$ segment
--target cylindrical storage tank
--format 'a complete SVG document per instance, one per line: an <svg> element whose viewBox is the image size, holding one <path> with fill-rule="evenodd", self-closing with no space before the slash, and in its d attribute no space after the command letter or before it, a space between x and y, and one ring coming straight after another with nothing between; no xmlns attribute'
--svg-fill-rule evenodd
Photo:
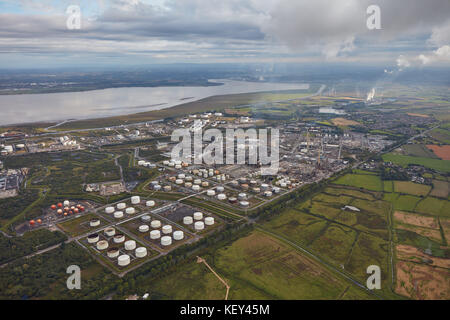
<svg viewBox="0 0 450 320"><path fill-rule="evenodd" d="M179 170L183 167L181 165L175 165L175 169Z"/></svg>
<svg viewBox="0 0 450 320"><path fill-rule="evenodd" d="M182 163L182 161L178 160L176 160L174 161L175 165L181 165Z"/></svg>
<svg viewBox="0 0 450 320"><path fill-rule="evenodd" d="M216 194L214 190L208 190L207 193L208 196L215 196L215 194Z"/></svg>
<svg viewBox="0 0 450 320"><path fill-rule="evenodd" d="M163 165L167 166L167 164L168 166L170 162L168 160L164 160L166 161L163 161Z"/></svg>
<svg viewBox="0 0 450 320"><path fill-rule="evenodd" d="M104 231L105 235L109 237L111 237L115 235L115 231L116 231L114 228L110 227L108 229L107 227Z"/></svg>
<svg viewBox="0 0 450 320"><path fill-rule="evenodd" d="M106 207L105 209L105 213L110 214L114 213L115 209L114 207Z"/></svg>
<svg viewBox="0 0 450 320"><path fill-rule="evenodd" d="M237 203L237 198L233 197L230 197L229 200L230 203Z"/></svg>
<svg viewBox="0 0 450 320"><path fill-rule="evenodd" d="M161 234L159 230L152 230L150 233L150 239L155 240L155 239L159 239L161 236Z"/></svg>
<svg viewBox="0 0 450 320"><path fill-rule="evenodd" d="M184 237L184 232L182 231L175 231L173 234L173 239L178 241L183 239Z"/></svg>
<svg viewBox="0 0 450 320"><path fill-rule="evenodd" d="M195 179L197 180L194 180L193 184L198 185L202 184L201 183L201 180L199 179Z"/></svg>
<svg viewBox="0 0 450 320"><path fill-rule="evenodd" d="M67 200L66 199L63 203L64 207L66 207L70 206L70 202Z"/></svg>
<svg viewBox="0 0 450 320"><path fill-rule="evenodd" d="M201 221L197 221L194 226L195 230L203 230L204 228L204 223Z"/></svg>
<svg viewBox="0 0 450 320"><path fill-rule="evenodd" d="M261 184L261 189L264 191L268 189L269 187L269 185L267 184Z"/></svg>
<svg viewBox="0 0 450 320"><path fill-rule="evenodd" d="M97 234L92 234L90 235L89 235L87 239L88 241L88 243L95 243L99 241L99 235Z"/></svg>
<svg viewBox="0 0 450 320"><path fill-rule="evenodd" d="M166 225L162 227L162 230L163 234L168 234L172 233L172 226L170 225Z"/></svg>
<svg viewBox="0 0 450 320"><path fill-rule="evenodd" d="M130 207L126 209L126 213L130 215L134 214L136 213L135 208L131 207Z"/></svg>
<svg viewBox="0 0 450 320"><path fill-rule="evenodd" d="M203 182L202 181L201 186L205 188L208 187L209 187L209 182Z"/></svg>
<svg viewBox="0 0 450 320"><path fill-rule="evenodd" d="M276 187L274 187L273 190L273 192L277 194L280 193L280 188Z"/></svg>
<svg viewBox="0 0 450 320"><path fill-rule="evenodd" d="M145 215L141 217L141 221L144 222L149 222L151 221L151 217L149 215Z"/></svg>
<svg viewBox="0 0 450 320"><path fill-rule="evenodd" d="M187 182L183 185L187 188L191 188L192 187L192 183L191 182Z"/></svg>
<svg viewBox="0 0 450 320"><path fill-rule="evenodd" d="M114 243L123 243L125 240L125 236L122 234L118 234L114 236Z"/></svg>
<svg viewBox="0 0 450 320"><path fill-rule="evenodd" d="M158 184L159 185L155 185L154 188L154 190L157 191L161 190L162 187Z"/></svg>
<svg viewBox="0 0 450 320"><path fill-rule="evenodd" d="M130 251L136 249L136 241L132 240L127 240L129 241L126 241L124 245L125 249L125 250Z"/></svg>
<svg viewBox="0 0 450 320"><path fill-rule="evenodd" d="M256 193L260 193L261 191L261 189L257 187L253 188L252 191Z"/></svg>
<svg viewBox="0 0 450 320"><path fill-rule="evenodd" d="M131 198L131 203L136 205L137 204L141 203L139 202L141 201L139 196L134 196L132 197Z"/></svg>
<svg viewBox="0 0 450 320"><path fill-rule="evenodd" d="M227 196L224 194L220 194L217 196L218 200L223 200L221 201L226 200Z"/></svg>
<svg viewBox="0 0 450 320"><path fill-rule="evenodd" d="M139 226L139 232L143 233L148 232L150 228L149 227L148 225L143 225Z"/></svg>
<svg viewBox="0 0 450 320"><path fill-rule="evenodd" d="M114 248L110 248L107 252L107 256L110 258L115 258L119 256L120 252L118 248L112 247Z"/></svg>
<svg viewBox="0 0 450 320"><path fill-rule="evenodd" d="M247 201L241 201L240 204L242 207L248 207L249 206L249 202Z"/></svg>
<svg viewBox="0 0 450 320"><path fill-rule="evenodd" d="M101 221L99 220L101 219L92 219L90 222L90 227L95 227L99 226Z"/></svg>
<svg viewBox="0 0 450 320"><path fill-rule="evenodd" d="M238 198L240 200L245 200L247 198L247 194L245 193L239 193Z"/></svg>
<svg viewBox="0 0 450 320"><path fill-rule="evenodd" d="M168 192L172 190L171 186L164 186L163 190L164 188L164 191Z"/></svg>
<svg viewBox="0 0 450 320"><path fill-rule="evenodd" d="M178 179L185 179L186 178L185 174L180 174L176 177L178 177Z"/></svg>
<svg viewBox="0 0 450 320"><path fill-rule="evenodd" d="M122 255L118 257L118 265L121 266L125 266L129 265L131 260L130 261L130 256L128 255Z"/></svg>
<svg viewBox="0 0 450 320"><path fill-rule="evenodd" d="M193 191L200 191L200 186L198 185L193 185L192 188Z"/></svg>
<svg viewBox="0 0 450 320"><path fill-rule="evenodd" d="M280 187L285 188L287 187L287 184L285 183L280 183Z"/></svg>
<svg viewBox="0 0 450 320"><path fill-rule="evenodd" d="M251 180L250 183L250 185L256 185L257 183L257 181L255 180Z"/></svg>
<svg viewBox="0 0 450 320"><path fill-rule="evenodd" d="M171 161L168 165L170 166L168 167L173 167L176 165L172 162Z"/></svg>
<svg viewBox="0 0 450 320"><path fill-rule="evenodd" d="M161 245L164 246L170 246L172 243L172 238L169 236L165 236L161 238Z"/></svg>
<svg viewBox="0 0 450 320"><path fill-rule="evenodd" d="M161 221L157 220L153 220L151 223L151 227L154 229L156 229L161 227Z"/></svg>
<svg viewBox="0 0 450 320"><path fill-rule="evenodd" d="M97 243L97 249L100 250L105 250L107 249L109 245L107 241L103 240L102 240L98 242Z"/></svg>
<svg viewBox="0 0 450 320"><path fill-rule="evenodd" d="M188 176L184 179L187 181L190 182L194 181L193 180L192 176Z"/></svg>
<svg viewBox="0 0 450 320"><path fill-rule="evenodd" d="M142 258L146 256L147 256L147 249L144 247L140 247L135 250L135 256L138 258Z"/></svg>
<svg viewBox="0 0 450 320"><path fill-rule="evenodd" d="M203 213L201 212L195 212L193 216L194 218L194 220L202 220L203 218Z"/></svg>
<svg viewBox="0 0 450 320"><path fill-rule="evenodd" d="M274 194L270 191L267 191L263 194L267 197L270 197Z"/></svg>
<svg viewBox="0 0 450 320"><path fill-rule="evenodd" d="M160 184L159 183L159 182L155 180L156 181L152 181L151 184L153 186Z"/></svg>
<svg viewBox="0 0 450 320"><path fill-rule="evenodd" d="M116 211L114 214L114 218L119 219L123 218L124 215L122 211Z"/></svg>
<svg viewBox="0 0 450 320"><path fill-rule="evenodd" d="M214 218L212 217L206 217L205 220L205 224L209 226L214 224Z"/></svg>
<svg viewBox="0 0 450 320"><path fill-rule="evenodd" d="M193 218L190 216L186 216L183 218L183 222L185 225L189 225L193 223Z"/></svg>
<svg viewBox="0 0 450 320"><path fill-rule="evenodd" d="M154 207L155 205L155 201L151 200L150 200L146 202L146 206L149 207Z"/></svg>
<svg viewBox="0 0 450 320"><path fill-rule="evenodd" d="M184 181L182 180L184 179L178 179L174 182L178 185L182 185Z"/></svg>
<svg viewBox="0 0 450 320"><path fill-rule="evenodd" d="M122 210L126 208L126 204L124 203L121 203L117 204L116 208L120 210Z"/></svg>
<svg viewBox="0 0 450 320"><path fill-rule="evenodd" d="M219 192L224 192L224 190L225 190L223 186L219 186L216 188L217 192L221 193Z"/></svg>

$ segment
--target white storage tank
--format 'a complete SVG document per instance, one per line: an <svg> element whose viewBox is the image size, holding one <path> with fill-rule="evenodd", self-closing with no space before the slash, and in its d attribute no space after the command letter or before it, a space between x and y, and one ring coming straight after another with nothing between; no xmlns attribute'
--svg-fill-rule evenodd
<svg viewBox="0 0 450 320"><path fill-rule="evenodd" d="M183 222L185 225L189 225L193 223L193 218L190 216L186 216L183 218Z"/></svg>
<svg viewBox="0 0 450 320"><path fill-rule="evenodd" d="M148 232L150 228L149 227L148 225L143 225L139 226L139 232L143 233Z"/></svg>
<svg viewBox="0 0 450 320"><path fill-rule="evenodd" d="M175 231L173 234L174 241L175 240L180 241L178 240L183 240L184 236L184 235L183 231Z"/></svg>
<svg viewBox="0 0 450 320"><path fill-rule="evenodd" d="M186 178L185 174L180 174L176 177L178 177L178 179L185 179Z"/></svg>
<svg viewBox="0 0 450 320"><path fill-rule="evenodd" d="M191 182L187 182L183 185L187 188L191 188L192 187L192 183Z"/></svg>
<svg viewBox="0 0 450 320"><path fill-rule="evenodd" d="M130 215L134 214L136 213L135 208L131 207L130 207L126 209L126 213Z"/></svg>
<svg viewBox="0 0 450 320"><path fill-rule="evenodd" d="M198 185L193 185L192 188L193 191L200 191L200 186Z"/></svg>
<svg viewBox="0 0 450 320"><path fill-rule="evenodd" d="M169 236L165 236L161 238L161 245L164 246L170 246L172 243L172 238Z"/></svg>
<svg viewBox="0 0 450 320"><path fill-rule="evenodd" d="M107 241L103 240L102 240L98 242L97 243L97 249L101 251L104 250L106 250L107 249L109 245Z"/></svg>
<svg viewBox="0 0 450 320"><path fill-rule="evenodd" d="M92 219L90 222L90 227L95 227L99 226L101 222L100 223L100 219Z"/></svg>
<svg viewBox="0 0 450 320"><path fill-rule="evenodd" d="M161 234L159 230L152 230L150 233L150 239L155 240L155 239L159 239L161 236Z"/></svg>
<svg viewBox="0 0 450 320"><path fill-rule="evenodd" d="M142 258L146 256L147 256L147 249L144 247L140 247L135 250L135 256L138 258Z"/></svg>
<svg viewBox="0 0 450 320"><path fill-rule="evenodd" d="M214 225L214 218L212 217L206 217L204 221L206 225L210 226L213 225Z"/></svg>
<svg viewBox="0 0 450 320"><path fill-rule="evenodd" d="M280 188L276 187L275 188L274 186L273 191L275 194L279 194L280 192Z"/></svg>
<svg viewBox="0 0 450 320"><path fill-rule="evenodd" d="M249 206L249 202L247 201L241 201L240 204L242 207L248 207Z"/></svg>
<svg viewBox="0 0 450 320"><path fill-rule="evenodd" d="M204 223L201 221L197 221L194 226L195 230L203 230L204 228Z"/></svg>
<svg viewBox="0 0 450 320"><path fill-rule="evenodd" d="M171 186L164 186L164 188L163 188L165 192L170 192L172 190Z"/></svg>
<svg viewBox="0 0 450 320"><path fill-rule="evenodd" d="M153 220L151 223L151 227L154 229L156 229L161 227L161 221L157 220Z"/></svg>
<svg viewBox="0 0 450 320"><path fill-rule="evenodd" d="M149 215L145 215L141 217L141 221L144 222L149 222L151 221L151 217Z"/></svg>
<svg viewBox="0 0 450 320"><path fill-rule="evenodd" d="M238 195L238 199L241 200L245 200L247 198L247 194L245 193L239 193Z"/></svg>
<svg viewBox="0 0 450 320"><path fill-rule="evenodd" d="M140 203L140 201L141 201L139 196L135 196L131 197L131 203L135 205Z"/></svg>
<svg viewBox="0 0 450 320"><path fill-rule="evenodd" d="M131 260L130 261L130 256L128 255L122 255L118 257L118 265L121 266L125 266L129 265Z"/></svg>
<svg viewBox="0 0 450 320"><path fill-rule="evenodd" d="M91 244L95 243L99 241L99 235L97 234L92 234L90 235L89 235L87 239L89 244L90 242Z"/></svg>
<svg viewBox="0 0 450 320"><path fill-rule="evenodd" d="M203 219L203 213L201 212L195 212L193 216L195 218L193 219L198 221Z"/></svg>
<svg viewBox="0 0 450 320"><path fill-rule="evenodd" d="M164 234L168 234L172 233L172 226L170 225L164 225L162 228L163 235Z"/></svg>
<svg viewBox="0 0 450 320"><path fill-rule="evenodd" d="M110 214L114 213L115 209L114 207L106 207L105 209L105 213Z"/></svg>
<svg viewBox="0 0 450 320"><path fill-rule="evenodd" d="M122 234L118 234L114 236L114 243L123 243L125 240L125 236Z"/></svg>
<svg viewBox="0 0 450 320"><path fill-rule="evenodd" d="M269 185L267 184L261 184L261 189L264 191L268 189L269 187Z"/></svg>
<svg viewBox="0 0 450 320"><path fill-rule="evenodd" d="M116 211L114 214L114 218L119 219L123 218L124 215L122 211Z"/></svg>
<svg viewBox="0 0 450 320"><path fill-rule="evenodd" d="M174 182L178 185L182 185L184 181L182 179L178 179Z"/></svg>
<svg viewBox="0 0 450 320"><path fill-rule="evenodd" d="M136 249L136 241L132 240L129 240L125 242L124 246L127 251L130 251Z"/></svg>
<svg viewBox="0 0 450 320"><path fill-rule="evenodd" d="M162 187L158 184L159 185L155 185L154 188L154 190L157 191L161 190Z"/></svg>
<svg viewBox="0 0 450 320"><path fill-rule="evenodd" d="M69 200L65 200L63 203L64 208L65 207L69 207L70 205L70 204Z"/></svg>
<svg viewBox="0 0 450 320"><path fill-rule="evenodd" d="M114 248L109 249L107 252L107 256L110 258L114 258L118 257L120 253L119 249L114 247Z"/></svg>
<svg viewBox="0 0 450 320"><path fill-rule="evenodd" d="M200 185L201 184L201 180L199 179L195 179L197 180L194 180L193 184L196 185Z"/></svg>
<svg viewBox="0 0 450 320"><path fill-rule="evenodd" d="M217 197L219 201L220 199L222 201L227 199L227 196L226 195L222 193L223 194L219 194Z"/></svg>
<svg viewBox="0 0 450 320"><path fill-rule="evenodd" d="M270 197L274 194L270 191L267 191L263 194L267 197Z"/></svg>
<svg viewBox="0 0 450 320"><path fill-rule="evenodd" d="M220 192L224 192L224 190L225 190L223 186L219 186L216 188L217 192L222 193Z"/></svg>
<svg viewBox="0 0 450 320"><path fill-rule="evenodd" d="M155 201L151 200L150 200L146 202L146 206L149 207L154 207L155 205Z"/></svg>
<svg viewBox="0 0 450 320"><path fill-rule="evenodd" d="M208 196L215 196L215 194L216 194L214 190L208 190L207 193Z"/></svg>
<svg viewBox="0 0 450 320"><path fill-rule="evenodd" d="M120 210L122 210L126 208L126 204L124 203L121 203L117 204L116 208Z"/></svg>
<svg viewBox="0 0 450 320"><path fill-rule="evenodd" d="M108 229L107 227L104 231L105 235L109 237L111 237L115 235L115 231L116 231L114 228L110 227Z"/></svg>

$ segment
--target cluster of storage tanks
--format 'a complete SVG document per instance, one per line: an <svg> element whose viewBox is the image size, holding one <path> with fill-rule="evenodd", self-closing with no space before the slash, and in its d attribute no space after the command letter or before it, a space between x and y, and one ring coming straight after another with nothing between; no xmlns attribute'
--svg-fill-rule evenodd
<svg viewBox="0 0 450 320"><path fill-rule="evenodd" d="M151 240L158 241L159 239L161 246L165 247L169 246L174 242L171 240L180 241L184 239L184 232L179 230L173 231L173 227L168 224L163 225L161 221L156 219L152 219L149 215L145 215L141 217L141 221L143 224L138 227L138 231L143 234L148 233Z"/></svg>
<svg viewBox="0 0 450 320"><path fill-rule="evenodd" d="M179 169L183 168L188 167L188 164L185 162L178 160L171 159L170 161L166 160L167 161L163 161L163 165L175 168L175 169Z"/></svg>
<svg viewBox="0 0 450 320"><path fill-rule="evenodd" d="M81 213L85 211L85 207L80 204L78 204L68 201L70 200L65 200L64 202L51 205L50 209L53 211L57 211L55 212L60 216L65 216L77 214Z"/></svg>
<svg viewBox="0 0 450 320"><path fill-rule="evenodd" d="M220 170L215 170L211 168L210 169L206 169L200 168L202 169L195 169L191 171L191 175L197 176L201 178L209 178L215 180L219 182L224 182L228 180L229 179L229 175L224 174L219 171Z"/></svg>
<svg viewBox="0 0 450 320"><path fill-rule="evenodd" d="M89 235L87 238L88 243L96 247L97 251L104 252L106 251L106 255L111 259L117 259L118 266L125 266L129 265L131 261L131 255L134 251L134 256L137 258L143 258L147 256L147 248L143 247L137 247L137 244L135 240L126 240L125 235L116 232L116 229L112 227L109 227L103 230L104 236L111 241L105 240L100 240L100 234L96 233ZM126 254L121 254L120 247L123 245ZM112 246L110 248L110 242L112 242Z"/></svg>
<svg viewBox="0 0 450 320"><path fill-rule="evenodd" d="M169 192L172 190L172 187L169 185L162 186L160 182L155 180L156 181L152 181L149 186L152 190L158 191L162 191Z"/></svg>
<svg viewBox="0 0 450 320"><path fill-rule="evenodd" d="M293 185L293 181L287 178L283 178L278 180L275 182L275 185L280 187L283 188L291 188Z"/></svg>
<svg viewBox="0 0 450 320"><path fill-rule="evenodd" d="M105 213L109 215L114 215L112 216L116 219L122 219L125 215L131 216L135 214L137 210L133 207L127 207L127 204L124 202L120 202L122 203L118 203L115 207L113 206L109 206L105 208ZM131 204L133 205L137 205L141 204L141 198L138 196L135 196L131 197ZM151 200L147 201L146 202L146 207L150 208L155 206L155 201Z"/></svg>
<svg viewBox="0 0 450 320"><path fill-rule="evenodd" d="M139 160L138 162L138 166L140 166L150 168L155 168L156 166L157 165L150 163L152 162L148 162L143 160Z"/></svg>
<svg viewBox="0 0 450 320"><path fill-rule="evenodd" d="M210 216L204 217L204 214L201 212L196 212L191 216L185 216L183 219L183 224L187 226L191 226L193 225L195 230L197 231L201 231L205 229L205 226L210 226L214 225L215 221L213 217Z"/></svg>
<svg viewBox="0 0 450 320"><path fill-rule="evenodd" d="M270 197L274 194L279 194L282 190L278 187L272 187L271 185L264 183L260 184L255 180L249 180L245 178L240 178L239 180L235 180L231 181L231 185L234 187L240 188L245 191L251 191L254 193L258 193L258 194L262 193L266 197Z"/></svg>

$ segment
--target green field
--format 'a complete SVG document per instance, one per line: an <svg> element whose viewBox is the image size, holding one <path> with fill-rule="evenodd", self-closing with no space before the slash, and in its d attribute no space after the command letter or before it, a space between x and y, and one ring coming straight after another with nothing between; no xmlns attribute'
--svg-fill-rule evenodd
<svg viewBox="0 0 450 320"><path fill-rule="evenodd" d="M395 211L396 210L413 212L417 204L421 199L421 198L409 195L399 195L397 199L395 199L393 203Z"/></svg>
<svg viewBox="0 0 450 320"><path fill-rule="evenodd" d="M374 191L383 191L383 185L380 177L372 175L350 174L344 176L337 179L332 183L361 188Z"/></svg>
<svg viewBox="0 0 450 320"><path fill-rule="evenodd" d="M395 180L394 185L395 192L399 193L408 194L419 196L425 196L430 192L431 188L431 187L427 185L419 184L408 181L396 181Z"/></svg>
<svg viewBox="0 0 450 320"><path fill-rule="evenodd" d="M400 155L390 153L382 156L385 162L391 162L401 166L405 167L411 164L417 165L421 165L428 168L446 173L450 172L450 161L446 160L434 159L420 157L416 157Z"/></svg>
<svg viewBox="0 0 450 320"><path fill-rule="evenodd" d="M418 203L418 204L415 211L421 213L430 214L432 215L445 217L450 218L450 202L446 200L444 200L432 197L427 197Z"/></svg>

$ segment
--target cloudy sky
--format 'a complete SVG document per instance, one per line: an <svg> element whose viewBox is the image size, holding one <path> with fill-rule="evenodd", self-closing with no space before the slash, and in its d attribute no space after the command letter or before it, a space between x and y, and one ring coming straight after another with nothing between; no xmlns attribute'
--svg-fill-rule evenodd
<svg viewBox="0 0 450 320"><path fill-rule="evenodd" d="M179 62L196 63L209 62L242 62L357 63L386 66L391 69L402 69L411 67L450 66L450 0L172 0L0 0L0 68L94 65L130 65ZM381 30L369 30L367 26L367 9L372 4L380 7ZM67 22L70 17L67 11L70 5L78 5L81 11L81 29L68 29Z"/></svg>

